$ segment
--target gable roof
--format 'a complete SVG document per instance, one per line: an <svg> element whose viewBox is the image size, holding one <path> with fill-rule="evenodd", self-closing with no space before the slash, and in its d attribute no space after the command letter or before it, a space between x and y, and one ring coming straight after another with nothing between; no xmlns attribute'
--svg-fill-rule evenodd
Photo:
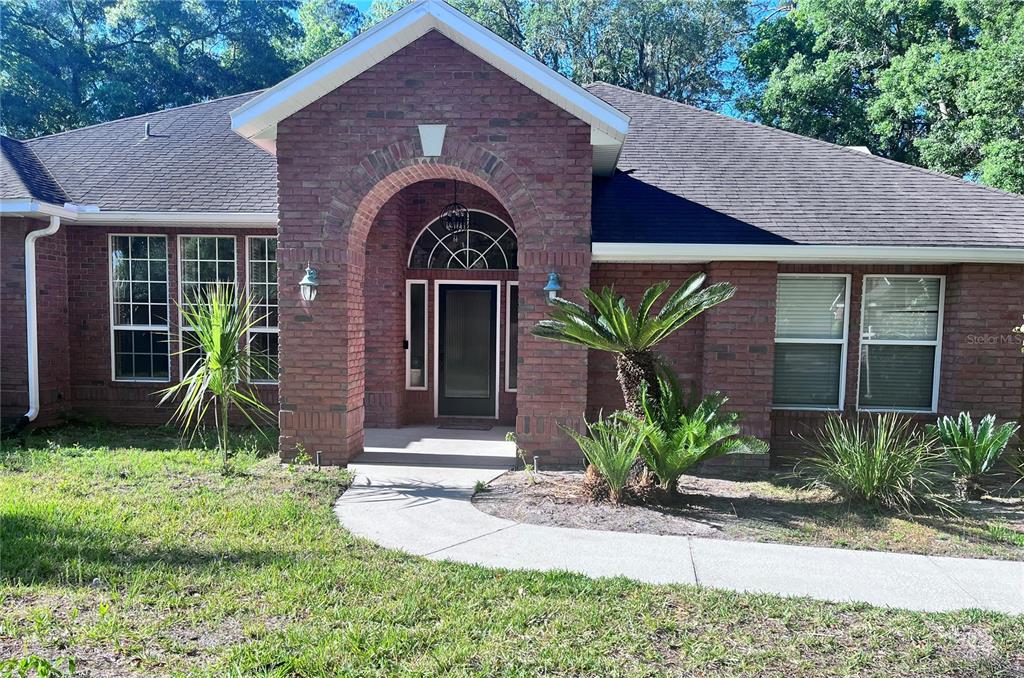
<svg viewBox="0 0 1024 678"><path fill-rule="evenodd" d="M596 83L587 89L631 116L631 130L618 161L618 171L609 179L594 179L592 240L596 243L701 243L705 244L996 247L1024 248L1024 198L876 156L603 83Z"/></svg>
<svg viewBox="0 0 1024 678"><path fill-rule="evenodd" d="M66 200L82 205L96 206L102 211L212 212L277 212L276 161L274 157L231 132L228 112L252 97L255 93L246 93L197 104L164 110L20 142L39 159L67 195L58 204Z"/></svg>
<svg viewBox="0 0 1024 678"><path fill-rule="evenodd" d="M600 158L609 158L607 172L612 170L617 152L629 129L629 118L604 101L509 43L441 0L418 0L273 87L268 89L231 112L232 128L239 134L268 149L273 149L277 123L310 104L413 42L431 30L437 31L543 97L591 126L593 144L601 148Z"/></svg>
<svg viewBox="0 0 1024 678"><path fill-rule="evenodd" d="M28 145L24 142L0 135L0 199L9 200L35 200L62 206L68 199L67 195Z"/></svg>

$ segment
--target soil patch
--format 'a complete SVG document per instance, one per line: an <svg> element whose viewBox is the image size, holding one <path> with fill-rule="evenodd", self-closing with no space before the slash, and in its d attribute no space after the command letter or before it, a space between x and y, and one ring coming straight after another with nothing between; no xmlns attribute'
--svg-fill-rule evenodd
<svg viewBox="0 0 1024 678"><path fill-rule="evenodd" d="M580 472L506 473L474 497L474 505L483 512L517 522L588 529L784 543L954 556L1024 560L1024 496L990 497L983 501L960 504L961 518L935 514L912 516L854 508L822 491L801 489L798 482L772 471L724 468L696 475L682 476L679 495L660 505L625 504L621 506L594 500L584 491Z"/></svg>

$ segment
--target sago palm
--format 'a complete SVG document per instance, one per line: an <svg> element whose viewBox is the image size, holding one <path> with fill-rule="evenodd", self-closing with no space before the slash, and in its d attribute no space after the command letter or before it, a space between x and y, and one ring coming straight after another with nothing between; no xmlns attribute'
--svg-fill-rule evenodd
<svg viewBox="0 0 1024 678"><path fill-rule="evenodd" d="M645 388L643 405L647 425L644 430L646 442L640 456L657 477L661 489L676 492L679 477L700 462L727 454L742 452L753 453L767 453L767 445L757 438L740 435L739 414L723 411L728 398L719 391L702 398L697 391L687 394L671 373L659 373L660 399L652 399Z"/></svg>
<svg viewBox="0 0 1024 678"><path fill-rule="evenodd" d="M928 425L928 431L939 439L947 458L954 468L954 478L961 498L980 499L984 492L981 481L983 476L992 470L1018 428L1016 424L1007 422L997 427L995 415L987 415L975 426L969 412L961 412L957 418L947 416L939 419L936 425Z"/></svg>
<svg viewBox="0 0 1024 678"><path fill-rule="evenodd" d="M559 298L554 299L550 319L540 321L531 331L536 336L614 353L616 357L617 378L623 393L626 409L635 416L643 417L641 390L645 387L652 393L657 393L656 364L653 348L698 315L734 296L735 286L722 282L703 287L707 275L698 272L673 292L656 313L654 307L671 285L667 281L653 285L646 290L637 310L630 308L623 297L610 288L604 288L599 294L586 288L583 293L595 311L574 302Z"/></svg>
<svg viewBox="0 0 1024 678"><path fill-rule="evenodd" d="M250 355L245 343L249 331L255 323L251 301L247 296L236 300L232 288L226 285L217 285L206 290L201 300L179 306L182 325L188 327L195 340L180 352L199 350L199 357L180 381L159 392L162 396L160 404L181 397L172 416L186 432L195 433L212 406L218 433L218 448L222 461L226 466L229 443L228 417L232 408L238 409L249 422L258 427L256 417L269 419L272 413L245 384L250 368Z"/></svg>

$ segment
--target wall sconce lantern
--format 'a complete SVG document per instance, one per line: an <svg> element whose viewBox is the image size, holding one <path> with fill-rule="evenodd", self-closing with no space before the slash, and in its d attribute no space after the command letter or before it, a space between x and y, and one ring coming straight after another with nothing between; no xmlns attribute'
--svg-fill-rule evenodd
<svg viewBox="0 0 1024 678"><path fill-rule="evenodd" d="M318 269L307 266L304 276L299 284L302 298L305 302L312 302L316 297L319 279Z"/></svg>
<svg viewBox="0 0 1024 678"><path fill-rule="evenodd" d="M549 301L555 299L563 289L558 273L553 272L549 272L547 283L543 289L547 294Z"/></svg>

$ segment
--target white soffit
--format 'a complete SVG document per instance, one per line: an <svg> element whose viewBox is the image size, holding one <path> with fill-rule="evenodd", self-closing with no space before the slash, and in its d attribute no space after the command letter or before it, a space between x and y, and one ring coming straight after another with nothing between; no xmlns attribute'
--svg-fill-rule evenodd
<svg viewBox="0 0 1024 678"><path fill-rule="evenodd" d="M264 148L272 150L275 145L277 123L322 97L416 40L431 30L437 31L548 100L591 126L593 144L601 149L601 157L617 156L629 128L629 117L512 45L441 0L420 0L410 5L231 112L231 124L234 131ZM606 174L615 168L601 168Z"/></svg>

